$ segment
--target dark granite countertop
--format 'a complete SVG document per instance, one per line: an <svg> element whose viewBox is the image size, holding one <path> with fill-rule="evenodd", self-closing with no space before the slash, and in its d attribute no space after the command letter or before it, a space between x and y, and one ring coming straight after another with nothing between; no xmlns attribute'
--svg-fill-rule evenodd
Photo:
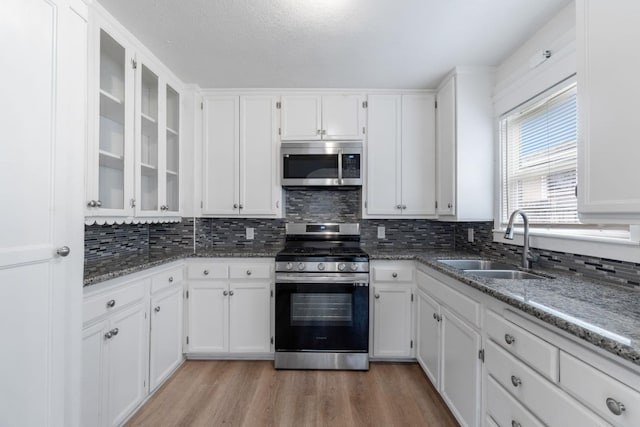
<svg viewBox="0 0 640 427"><path fill-rule="evenodd" d="M441 259L462 258L483 258L477 254L440 250L425 250L397 251L366 249L372 260L415 260L533 316L635 364L640 366L640 292L634 289L595 280L560 270L534 268L533 272L552 277L548 279L519 280L492 279L471 275L437 261Z"/></svg>
<svg viewBox="0 0 640 427"><path fill-rule="evenodd" d="M483 258L477 254L449 250L387 249L365 248L372 260L415 260L539 319L635 364L640 366L640 292L634 289L598 281L564 271L546 269L533 271L552 277L548 279L520 280L491 279L470 275L438 262L439 259L454 258ZM258 247L218 246L194 252L181 250L144 255L109 259L102 263L92 263L85 266L84 286L88 286L177 260L196 257L275 257L280 247Z"/></svg>

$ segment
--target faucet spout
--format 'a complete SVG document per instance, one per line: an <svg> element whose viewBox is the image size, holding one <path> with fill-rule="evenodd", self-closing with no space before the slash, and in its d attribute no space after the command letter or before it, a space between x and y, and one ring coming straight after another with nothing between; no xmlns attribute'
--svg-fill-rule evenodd
<svg viewBox="0 0 640 427"><path fill-rule="evenodd" d="M517 215L521 216L523 220L524 230L524 244L522 256L522 267L526 269L531 269L531 264L532 256L530 252L529 237L529 223L528 218L525 212L520 209L513 211L508 222L504 237L506 239L513 240L514 236L514 222Z"/></svg>

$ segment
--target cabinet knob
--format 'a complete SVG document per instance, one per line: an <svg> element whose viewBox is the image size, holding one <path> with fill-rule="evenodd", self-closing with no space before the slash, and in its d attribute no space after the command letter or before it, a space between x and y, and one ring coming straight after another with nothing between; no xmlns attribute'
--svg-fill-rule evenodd
<svg viewBox="0 0 640 427"><path fill-rule="evenodd" d="M235 204L234 202L233 208L236 209L238 208L238 204Z"/></svg>
<svg viewBox="0 0 640 427"><path fill-rule="evenodd" d="M252 273L252 271L251 270L247 270L246 273L246 275L250 276Z"/></svg>
<svg viewBox="0 0 640 427"><path fill-rule="evenodd" d="M452 208L452 203L448 203L448 208Z"/></svg>
<svg viewBox="0 0 640 427"><path fill-rule="evenodd" d="M106 334L105 332L104 339L111 339L113 335L114 334L110 331L109 330Z"/></svg>
<svg viewBox="0 0 640 427"><path fill-rule="evenodd" d="M223 296L228 296L229 292L225 290L223 292Z"/></svg>
<svg viewBox="0 0 640 427"><path fill-rule="evenodd" d="M407 209L407 206L406 205L402 205L402 209L405 210Z"/></svg>
<svg viewBox="0 0 640 427"><path fill-rule="evenodd" d="M96 207L100 207L102 206L102 202L99 200L97 200L96 203Z"/></svg>
<svg viewBox="0 0 640 427"><path fill-rule="evenodd" d="M67 246L62 246L56 250L56 254L61 257L65 257L69 255L70 253L70 248Z"/></svg>
<svg viewBox="0 0 640 427"><path fill-rule="evenodd" d="M106 304L107 309L108 308L112 308L116 305L116 301L112 299L113 300L109 300Z"/></svg>
<svg viewBox="0 0 640 427"><path fill-rule="evenodd" d="M209 274L209 271L205 269L203 272L203 273L205 276Z"/></svg>
<svg viewBox="0 0 640 427"><path fill-rule="evenodd" d="M396 204L396 209L402 209L402 207L399 203L397 206Z"/></svg>
<svg viewBox="0 0 640 427"><path fill-rule="evenodd" d="M614 415L619 416L626 410L625 405L618 401L610 397L606 399L606 404L608 408Z"/></svg>
<svg viewBox="0 0 640 427"><path fill-rule="evenodd" d="M242 209L244 208L243 204L239 204L239 208Z"/></svg>
<svg viewBox="0 0 640 427"><path fill-rule="evenodd" d="M154 310L156 313L160 312L161 309L160 306L156 306L154 309Z"/></svg>
<svg viewBox="0 0 640 427"><path fill-rule="evenodd" d="M511 381L514 387L519 387L522 383L521 379L513 375L511 377Z"/></svg>
<svg viewBox="0 0 640 427"><path fill-rule="evenodd" d="M437 320L439 323L442 319L442 316L441 315L437 315Z"/></svg>
<svg viewBox="0 0 640 427"><path fill-rule="evenodd" d="M519 421L513 420L512 419L511 426L514 427L521 427L521 423L517 422Z"/></svg>
<svg viewBox="0 0 640 427"><path fill-rule="evenodd" d="M375 296L374 294L375 299L379 299L380 297L380 295L376 293Z"/></svg>
<svg viewBox="0 0 640 427"><path fill-rule="evenodd" d="M234 291L232 290L229 291L229 296L233 296L234 295Z"/></svg>
<svg viewBox="0 0 640 427"><path fill-rule="evenodd" d="M393 278L397 278L398 276L399 275L395 272L393 272L392 275Z"/></svg>
<svg viewBox="0 0 640 427"><path fill-rule="evenodd" d="M504 338L506 343L510 345L514 343L517 340L513 336L509 334L505 334Z"/></svg>
<svg viewBox="0 0 640 427"><path fill-rule="evenodd" d="M87 206L93 208L93 207L97 207L97 202L95 200L91 200L87 202Z"/></svg>
<svg viewBox="0 0 640 427"><path fill-rule="evenodd" d="M317 133L315 134L320 135L321 135L321 130L319 129L317 129Z"/></svg>
<svg viewBox="0 0 640 427"><path fill-rule="evenodd" d="M174 281L173 275L172 277L171 275L168 279L168 280L170 283Z"/></svg>
<svg viewBox="0 0 640 427"><path fill-rule="evenodd" d="M433 313L433 317L436 321L437 319L437 314L435 313Z"/></svg>
<svg viewBox="0 0 640 427"><path fill-rule="evenodd" d="M119 331L119 329L117 328L115 328L111 330L112 335L114 336L118 335Z"/></svg>

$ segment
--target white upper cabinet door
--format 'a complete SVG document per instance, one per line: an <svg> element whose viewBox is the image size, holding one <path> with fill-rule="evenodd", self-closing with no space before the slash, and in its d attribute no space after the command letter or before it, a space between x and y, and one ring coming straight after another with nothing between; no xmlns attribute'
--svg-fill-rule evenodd
<svg viewBox="0 0 640 427"><path fill-rule="evenodd" d="M3 0L0 4L0 50L3 56L0 85L3 135L0 145L0 201L3 207L0 220L0 321L4 343L0 356L0 426L68 426L77 424L80 413L82 263L83 259L83 158L86 135L85 120L87 64L87 42L86 7L81 1L73 11L66 0Z"/></svg>
<svg viewBox="0 0 640 427"><path fill-rule="evenodd" d="M456 111L455 88L456 76L449 79L437 94L436 124L437 144L436 150L437 154L437 215L454 215L456 206L455 189L456 163L455 155L456 151Z"/></svg>
<svg viewBox="0 0 640 427"><path fill-rule="evenodd" d="M229 316L228 306L228 283L224 281L202 281L189 284L188 313L188 353L219 353L228 351L228 326Z"/></svg>
<svg viewBox="0 0 640 427"><path fill-rule="evenodd" d="M165 105L166 114L165 131L165 146L166 160L164 163L166 167L165 185L165 214L170 215L180 215L180 161L181 142L180 123L181 118L180 113L180 93L168 84L165 87L166 98Z"/></svg>
<svg viewBox="0 0 640 427"><path fill-rule="evenodd" d="M363 118L362 97L358 95L329 95L322 97L322 138L328 140L360 140L364 138L363 127Z"/></svg>
<svg viewBox="0 0 640 427"><path fill-rule="evenodd" d="M230 342L229 351L233 353L268 353L270 349L270 281L256 280L230 284L229 309L229 336Z"/></svg>
<svg viewBox="0 0 640 427"><path fill-rule="evenodd" d="M320 140L322 131L322 100L321 96L307 95L291 95L282 97L281 138L282 141L291 140Z"/></svg>
<svg viewBox="0 0 640 427"><path fill-rule="evenodd" d="M166 292L152 297L150 315L151 319L150 354L150 390L154 390L180 363L182 359L183 293L182 286L175 286Z"/></svg>
<svg viewBox="0 0 640 427"><path fill-rule="evenodd" d="M640 121L637 116L640 109L640 88L637 71L640 67L640 52L637 48L637 42L640 38L640 27L637 20L640 15L640 2L629 1L619 2L602 2L590 0L578 0L577 5L577 31L579 127L578 156L578 210L582 221L596 223L638 223L640 216L640 170L637 163L640 158Z"/></svg>
<svg viewBox="0 0 640 427"><path fill-rule="evenodd" d="M239 208L239 96L213 96L204 98L203 142L204 160L203 171L203 213L208 214L237 216Z"/></svg>
<svg viewBox="0 0 640 427"><path fill-rule="evenodd" d="M277 111L276 106L277 98L273 96L241 96L240 101L240 184L240 212L241 216L266 215L276 215L280 197L280 189L277 185Z"/></svg>
<svg viewBox="0 0 640 427"><path fill-rule="evenodd" d="M402 214L409 216L430 216L435 215L435 181L436 177L435 170L435 96L431 94L421 94L419 95L403 95L402 100L402 166L401 170L402 194Z"/></svg>
<svg viewBox="0 0 640 427"><path fill-rule="evenodd" d="M440 355L440 308L439 304L425 293L419 290L417 294L417 358L424 371L436 389L439 389ZM417 272L418 280L423 273Z"/></svg>
<svg viewBox="0 0 640 427"><path fill-rule="evenodd" d="M374 289L374 330L373 357L410 357L412 352L412 334L411 321L412 317L411 286L395 284L375 284Z"/></svg>
<svg viewBox="0 0 640 427"><path fill-rule="evenodd" d="M368 100L368 116L369 130L367 144L367 199L366 212L370 215L397 215L401 214L400 205L401 185L399 172L401 168L401 113L402 97L398 95L369 95Z"/></svg>

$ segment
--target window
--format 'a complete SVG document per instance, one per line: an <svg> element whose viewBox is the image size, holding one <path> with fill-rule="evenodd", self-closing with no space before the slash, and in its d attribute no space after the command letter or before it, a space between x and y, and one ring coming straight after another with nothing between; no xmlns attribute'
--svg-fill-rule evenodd
<svg viewBox="0 0 640 427"><path fill-rule="evenodd" d="M570 226L579 223L577 212L577 199L575 195L575 187L577 183L577 89L574 83L504 116L500 121L500 133L502 153L502 198L501 221L506 224L512 211L520 208L526 212L531 224Z"/></svg>

